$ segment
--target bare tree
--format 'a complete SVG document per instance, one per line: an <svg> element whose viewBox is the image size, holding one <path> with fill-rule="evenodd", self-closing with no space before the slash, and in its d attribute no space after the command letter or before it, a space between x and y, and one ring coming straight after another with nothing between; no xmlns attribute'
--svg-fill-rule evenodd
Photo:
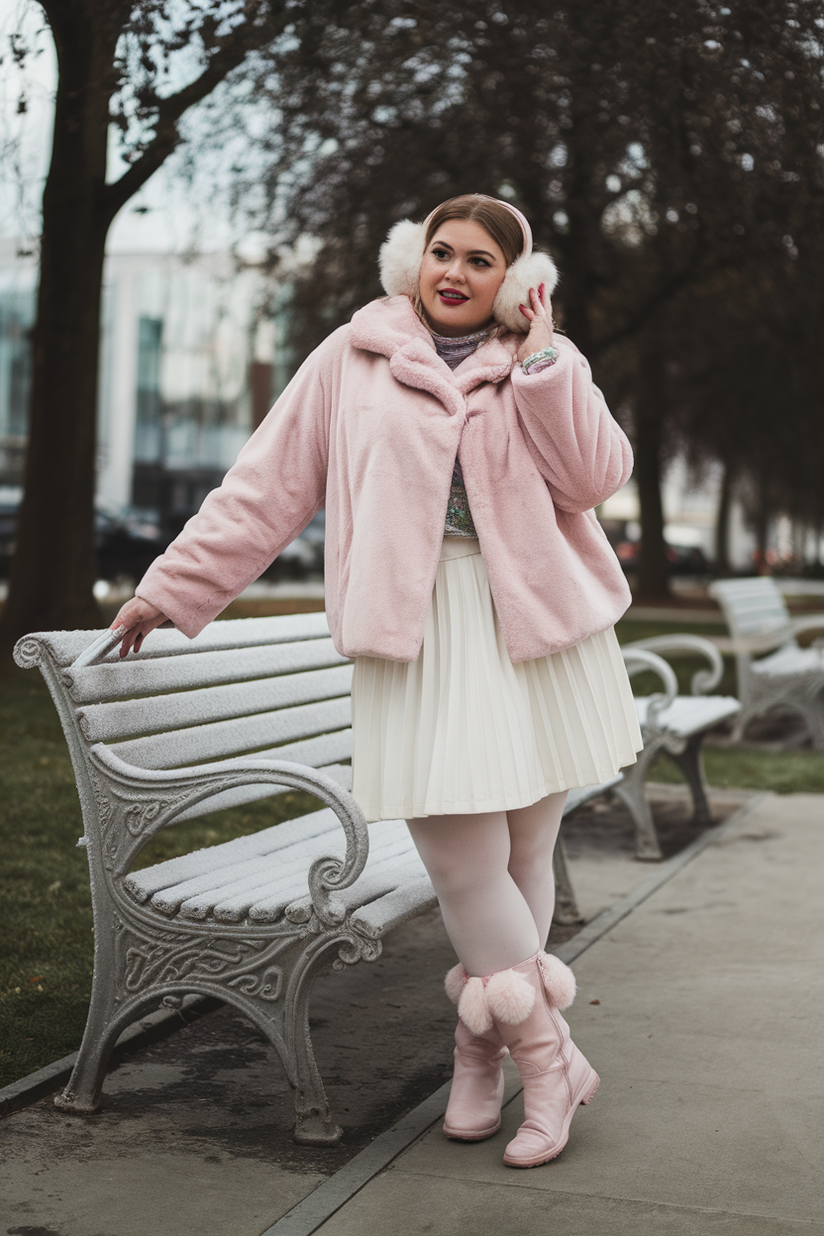
<svg viewBox="0 0 824 1236"><path fill-rule="evenodd" d="M180 122L185 113L231 75L255 49L271 46L289 22L289 0L183 0L177 5L147 0L39 0L54 38L58 67L51 160L43 196L39 286L33 341L33 375L24 487L8 598L0 627L3 647L30 630L98 625L100 617L93 594L95 568L93 539L95 442L102 272L107 231L119 210L141 188L181 142ZM107 181L107 150L112 124L118 125L126 170L115 180Z"/></svg>
<svg viewBox="0 0 824 1236"><path fill-rule="evenodd" d="M752 328L760 312L757 293L767 269L784 295L795 295L784 274L821 228L821 144L824 140L821 4L787 0L674 5L669 1L592 0L575 6L554 0L537 8L520 0L421 0L413 5L386 1L381 9L366 5L353 26L327 21L313 42L313 54L284 65L288 104L278 115L277 148L272 150L270 201L295 231L307 230L321 242L316 259L293 292L293 334L299 355L379 289L373 256L390 223L402 213L418 217L451 193L477 190L512 198L530 214L538 240L558 255L561 272L558 301L568 333L592 358L612 403L632 408L643 528L641 587L648 595L667 591L669 571L663 532L661 474L679 432L708 422L674 415L680 399L672 368L697 346L724 353L723 332L710 340L684 309L712 302L722 307L734 274ZM818 351L807 325L790 340L795 356Z"/></svg>

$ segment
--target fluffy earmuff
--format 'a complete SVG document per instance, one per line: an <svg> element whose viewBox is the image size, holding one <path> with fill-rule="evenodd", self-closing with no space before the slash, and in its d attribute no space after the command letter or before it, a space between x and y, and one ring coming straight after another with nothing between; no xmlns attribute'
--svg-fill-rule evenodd
<svg viewBox="0 0 824 1236"><path fill-rule="evenodd" d="M419 272L425 248L425 225L405 219L393 225L379 251L379 264L381 284L388 296L406 295L413 298L417 295L419 283Z"/></svg>
<svg viewBox="0 0 824 1236"><path fill-rule="evenodd" d="M547 294L551 295L557 285L558 273L552 258L546 253L534 251L518 258L509 268L493 304L493 317L507 329L519 333L528 334L529 324L519 308L519 304L528 304L529 289L545 283ZM425 225L402 219L392 227L379 252L380 279L383 287L388 296L406 295L414 299L419 289L419 272L425 249Z"/></svg>
<svg viewBox="0 0 824 1236"><path fill-rule="evenodd" d="M509 267L493 304L493 317L512 332L528 334L530 323L520 311L519 304L529 305L529 291L531 287L538 288L543 282L546 286L546 294L551 296L557 284L558 274L555 264L548 254L535 250L529 255L520 257Z"/></svg>

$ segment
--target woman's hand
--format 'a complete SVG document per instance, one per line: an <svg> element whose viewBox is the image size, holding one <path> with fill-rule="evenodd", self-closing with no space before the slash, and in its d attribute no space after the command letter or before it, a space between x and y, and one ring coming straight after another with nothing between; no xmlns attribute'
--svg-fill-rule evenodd
<svg viewBox="0 0 824 1236"><path fill-rule="evenodd" d="M144 639L151 631L164 624L172 625L167 616L150 603L138 597L134 597L122 607L111 625L112 631L124 625L127 629L119 650L120 657L126 657L133 646L135 652L139 652Z"/></svg>
<svg viewBox="0 0 824 1236"><path fill-rule="evenodd" d="M517 359L521 362L534 353L551 346L553 341L553 325L551 305L545 295L545 284L541 284L538 289L531 288L529 292L529 306L519 305L520 310L530 323L529 331L517 352Z"/></svg>

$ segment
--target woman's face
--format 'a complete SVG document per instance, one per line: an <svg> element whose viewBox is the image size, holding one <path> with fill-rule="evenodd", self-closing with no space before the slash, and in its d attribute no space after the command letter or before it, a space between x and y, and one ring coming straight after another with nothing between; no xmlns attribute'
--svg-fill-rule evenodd
<svg viewBox="0 0 824 1236"><path fill-rule="evenodd" d="M445 336L462 336L480 329L491 320L493 302L506 274L506 261L499 246L478 222L466 220L448 220L439 227L426 249L420 269L420 295L422 306L434 331Z"/></svg>

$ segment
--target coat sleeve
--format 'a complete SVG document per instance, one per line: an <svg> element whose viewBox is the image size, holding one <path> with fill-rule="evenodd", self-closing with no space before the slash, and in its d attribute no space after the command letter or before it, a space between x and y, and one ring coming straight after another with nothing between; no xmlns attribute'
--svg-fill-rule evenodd
<svg viewBox="0 0 824 1236"><path fill-rule="evenodd" d="M558 507L573 514L590 510L622 488L631 475L633 463L632 451L628 439L609 411L602 395L593 383L589 363L571 342L560 338L556 343L560 354L557 363L536 374L524 374L519 365L513 370L512 380L516 405L530 451Z"/></svg>
<svg viewBox="0 0 824 1236"><path fill-rule="evenodd" d="M339 332L335 333L306 360L255 433L250 437L220 487L212 491L167 550L150 566L135 593L161 610L189 637L193 637L255 579L302 530L325 502L332 391Z"/></svg>

